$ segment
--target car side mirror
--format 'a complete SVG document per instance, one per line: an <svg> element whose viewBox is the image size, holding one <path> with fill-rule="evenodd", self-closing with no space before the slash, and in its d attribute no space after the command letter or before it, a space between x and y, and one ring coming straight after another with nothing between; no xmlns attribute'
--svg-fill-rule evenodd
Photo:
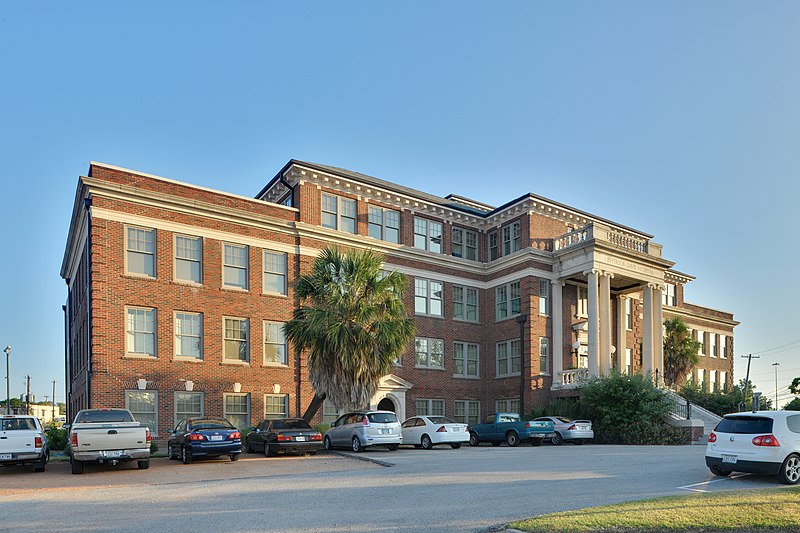
<svg viewBox="0 0 800 533"><path fill-rule="evenodd" d="M63 428L68 431L70 429L71 425L72 424L65 424L64 423Z"/></svg>
<svg viewBox="0 0 800 533"><path fill-rule="evenodd" d="M330 424L330 428L336 427L336 422L333 422Z"/></svg>
<svg viewBox="0 0 800 533"><path fill-rule="evenodd" d="M256 427L251 427L250 426L249 431L254 432L254 431L258 431Z"/></svg>

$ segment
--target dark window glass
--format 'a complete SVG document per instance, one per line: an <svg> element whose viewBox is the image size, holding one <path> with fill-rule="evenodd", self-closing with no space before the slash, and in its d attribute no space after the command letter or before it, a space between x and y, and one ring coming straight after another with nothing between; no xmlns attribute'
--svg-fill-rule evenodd
<svg viewBox="0 0 800 533"><path fill-rule="evenodd" d="M274 420L272 424L272 429L312 429L310 425L306 421L302 419L285 419L281 420Z"/></svg>
<svg viewBox="0 0 800 533"><path fill-rule="evenodd" d="M441 417L437 416L435 417L428 417L428 418L432 424L452 424L457 423L457 422L447 417Z"/></svg>
<svg viewBox="0 0 800 533"><path fill-rule="evenodd" d="M789 430L795 433L800 433L800 414L796 415L792 415L787 417L787 423Z"/></svg>
<svg viewBox="0 0 800 533"><path fill-rule="evenodd" d="M723 433L744 434L765 434L772 433L773 427L773 422L772 418L741 416L723 418L717 426L714 431Z"/></svg>
<svg viewBox="0 0 800 533"><path fill-rule="evenodd" d="M105 410L103 411L87 411L81 412L74 422L77 423L95 423L118 422L133 422L134 420L130 412L123 410Z"/></svg>
<svg viewBox="0 0 800 533"><path fill-rule="evenodd" d="M225 429L235 429L234 426L224 419L201 419L197 420L192 420L191 425L191 430Z"/></svg>
<svg viewBox="0 0 800 533"><path fill-rule="evenodd" d="M11 419L3 420L2 429L4 431L29 430L37 430L34 420L31 418L19 418L17 419Z"/></svg>
<svg viewBox="0 0 800 533"><path fill-rule="evenodd" d="M393 423L398 421L396 415L393 413L373 413L368 415L369 421L373 423Z"/></svg>

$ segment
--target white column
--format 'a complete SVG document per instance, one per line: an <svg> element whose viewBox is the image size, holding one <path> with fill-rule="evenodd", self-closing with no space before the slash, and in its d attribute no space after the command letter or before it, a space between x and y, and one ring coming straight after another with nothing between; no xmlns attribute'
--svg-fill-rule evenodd
<svg viewBox="0 0 800 533"><path fill-rule="evenodd" d="M552 381L553 385L562 385L563 356L564 352L563 347L563 315L562 292L564 281L556 280L551 283L552 291L552 320L551 324L552 330Z"/></svg>
<svg viewBox="0 0 800 533"><path fill-rule="evenodd" d="M600 368L599 345L599 327L598 304L598 271L592 270L586 272L588 283L588 349L588 370L590 376L598 376Z"/></svg>
<svg viewBox="0 0 800 533"><path fill-rule="evenodd" d="M663 381L663 373L664 369L663 358L663 316L661 291L655 288L653 296L654 311L653 314L653 348L654 370L654 378L656 369L658 372L658 381L657 385Z"/></svg>
<svg viewBox="0 0 800 533"><path fill-rule="evenodd" d="M600 277L599 310L600 368L601 375L608 375L610 370L611 356L611 323L610 300L610 280L614 274L604 272Z"/></svg>
<svg viewBox="0 0 800 533"><path fill-rule="evenodd" d="M643 305L644 309L643 326L642 359L642 373L646 375L653 372L653 306L652 302L653 296L652 289L652 285L648 284L643 287Z"/></svg>
<svg viewBox="0 0 800 533"><path fill-rule="evenodd" d="M627 333L625 322L627 297L619 295L617 299L617 342L616 346L617 366L617 370L620 372L624 372L625 368L625 360Z"/></svg>

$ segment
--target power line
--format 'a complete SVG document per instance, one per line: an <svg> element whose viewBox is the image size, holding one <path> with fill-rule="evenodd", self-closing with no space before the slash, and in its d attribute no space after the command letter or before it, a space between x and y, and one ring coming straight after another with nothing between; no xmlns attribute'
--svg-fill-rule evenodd
<svg viewBox="0 0 800 533"><path fill-rule="evenodd" d="M766 350L758 352L752 352L753 355L760 355L789 347L796 344L800 347L800 338L780 346Z"/></svg>

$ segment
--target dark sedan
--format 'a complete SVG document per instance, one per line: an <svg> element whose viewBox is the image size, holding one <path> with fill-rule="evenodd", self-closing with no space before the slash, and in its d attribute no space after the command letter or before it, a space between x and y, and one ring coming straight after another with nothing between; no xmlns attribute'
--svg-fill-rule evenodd
<svg viewBox="0 0 800 533"><path fill-rule="evenodd" d="M307 453L313 455L322 447L322 436L320 432L312 428L305 420L296 418L283 418L279 419L265 419L257 427L251 428L251 432L246 436L246 450L251 453L262 451L269 457L275 455L279 452L290 452Z"/></svg>
<svg viewBox="0 0 800 533"><path fill-rule="evenodd" d="M192 418L181 421L171 433L167 445L167 451L169 459L180 459L185 464L191 464L192 460L198 458L218 457L224 455L228 455L232 461L237 461L241 453L241 440L240 431L224 418Z"/></svg>

